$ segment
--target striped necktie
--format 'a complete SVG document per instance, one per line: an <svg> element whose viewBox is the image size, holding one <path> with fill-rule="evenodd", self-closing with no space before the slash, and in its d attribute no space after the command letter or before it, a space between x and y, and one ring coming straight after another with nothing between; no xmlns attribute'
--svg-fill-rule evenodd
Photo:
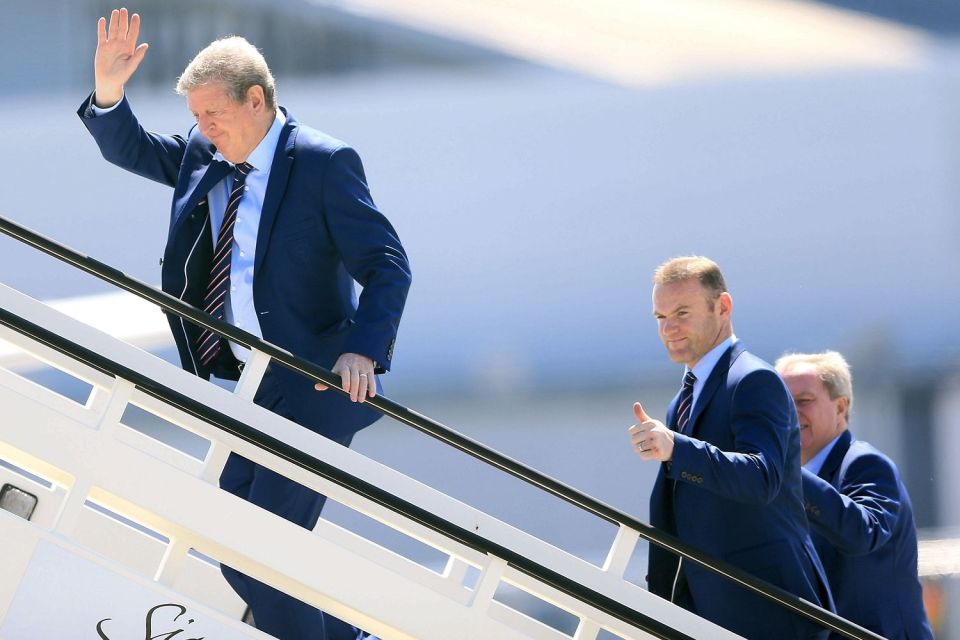
<svg viewBox="0 0 960 640"><path fill-rule="evenodd" d="M680 399L677 410L676 427L676 431L682 433L685 429L689 421L691 415L694 385L697 379L692 372L688 370L684 376L680 395Z"/></svg>
<svg viewBox="0 0 960 640"><path fill-rule="evenodd" d="M230 275L233 232L240 201L245 189L245 180L253 166L243 161L235 166L233 184L220 229L212 261L209 283L204 301L204 311L222 321L225 317L225 302L230 286ZM197 352L203 365L209 365L220 352L222 345L221 336L205 328L197 341Z"/></svg>

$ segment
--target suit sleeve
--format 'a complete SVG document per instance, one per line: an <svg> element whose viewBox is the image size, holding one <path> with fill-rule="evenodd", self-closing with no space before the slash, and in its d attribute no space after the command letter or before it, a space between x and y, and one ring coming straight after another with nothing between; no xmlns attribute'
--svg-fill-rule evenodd
<svg viewBox="0 0 960 640"><path fill-rule="evenodd" d="M378 373L389 370L399 324L412 278L407 256L392 225L376 207L370 194L359 155L350 147L340 147L331 157L324 180L324 206L330 231L347 271L362 287L352 329L343 351L369 356L378 364Z"/></svg>
<svg viewBox="0 0 960 640"><path fill-rule="evenodd" d="M732 396L729 420L733 444L732 450L725 451L709 443L680 434L675 434L674 451L669 475L678 480L691 482L724 498L752 504L768 504L779 494L788 448L790 429L793 424L793 406L782 383L773 371L761 369L749 373L737 384Z"/></svg>
<svg viewBox="0 0 960 640"><path fill-rule="evenodd" d="M93 93L80 106L78 114L97 144L104 158L111 163L139 175L172 187L176 183L187 142L181 137L162 135L148 132L140 125L125 95L115 109L97 116L92 109Z"/></svg>
<svg viewBox="0 0 960 640"><path fill-rule="evenodd" d="M898 475L891 461L876 453L867 453L856 457L846 470L839 490L828 482L807 470L803 470L803 489L808 518L812 526L843 554L855 556L871 553L887 542L892 535L900 508L900 495Z"/></svg>

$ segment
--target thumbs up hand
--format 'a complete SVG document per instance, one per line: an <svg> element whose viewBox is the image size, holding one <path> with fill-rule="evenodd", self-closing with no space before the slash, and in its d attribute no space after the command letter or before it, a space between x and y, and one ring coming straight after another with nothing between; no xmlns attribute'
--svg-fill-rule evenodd
<svg viewBox="0 0 960 640"><path fill-rule="evenodd" d="M644 410L640 402L635 402L633 406L633 410L636 417L640 423L649 422L653 422L653 419L648 416Z"/></svg>
<svg viewBox="0 0 960 640"><path fill-rule="evenodd" d="M666 427L662 422L650 418L644 410L640 402L636 402L633 406L634 413L638 423L631 426L628 430L634 450L642 460L652 460L666 462L671 461L674 445L674 432Z"/></svg>

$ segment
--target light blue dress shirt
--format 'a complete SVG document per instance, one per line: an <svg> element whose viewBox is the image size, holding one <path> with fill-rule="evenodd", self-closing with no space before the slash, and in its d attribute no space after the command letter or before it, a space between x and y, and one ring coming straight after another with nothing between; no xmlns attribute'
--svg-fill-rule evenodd
<svg viewBox="0 0 960 640"><path fill-rule="evenodd" d="M253 166L246 179L244 194L240 201L233 231L234 243L231 255L230 289L225 307L225 317L226 321L260 338L262 334L253 298L254 263L260 218L272 164L282 128L286 120L284 115L278 108L274 122L262 140L245 160ZM208 195L210 218L214 248L220 230L233 181L233 172L212 188ZM250 350L230 341L230 347L235 357L243 363L249 358ZM214 156L214 160L227 162L218 151Z"/></svg>
<svg viewBox="0 0 960 640"><path fill-rule="evenodd" d="M814 456L803 465L804 468L816 475L818 475L827 458L834 447L842 432L826 445Z"/></svg>

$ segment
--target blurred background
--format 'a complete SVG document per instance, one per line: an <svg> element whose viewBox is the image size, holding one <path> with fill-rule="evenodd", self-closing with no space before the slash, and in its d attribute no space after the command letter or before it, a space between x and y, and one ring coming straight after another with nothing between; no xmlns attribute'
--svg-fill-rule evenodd
<svg viewBox="0 0 960 640"><path fill-rule="evenodd" d="M960 216L960 5L953 0L802 1L798 0L249 0L152 0L127 5L143 17L142 38L152 46L126 92L145 127L186 134L193 119L172 86L187 62L212 39L236 32L260 46L278 79L278 99L298 120L349 142L362 156L374 199L395 225L411 258L414 278L390 374L383 380L387 396L644 520L656 468L634 457L626 435L635 399L661 419L683 372L664 355L651 314L650 275L659 262L679 254L704 254L721 264L735 301L734 330L752 351L771 361L787 350L840 350L853 365L856 400L851 429L896 460L914 501L928 609L939 638L960 638L960 556L958 552L960 453ZM8 154L1 214L149 283L157 283L172 193L105 163L74 112L92 87L97 18L115 6L99 0L3 2L0 131ZM614 529L466 458L401 425L382 420L357 436L354 448L592 561L602 562ZM126 316L127 302L102 283L3 237L0 266L4 283L81 315L92 311L76 298L98 295L91 317L169 360L175 360L160 312ZM631 577L643 584L645 548L637 552ZM332 506L324 514L348 522L355 516Z"/></svg>

